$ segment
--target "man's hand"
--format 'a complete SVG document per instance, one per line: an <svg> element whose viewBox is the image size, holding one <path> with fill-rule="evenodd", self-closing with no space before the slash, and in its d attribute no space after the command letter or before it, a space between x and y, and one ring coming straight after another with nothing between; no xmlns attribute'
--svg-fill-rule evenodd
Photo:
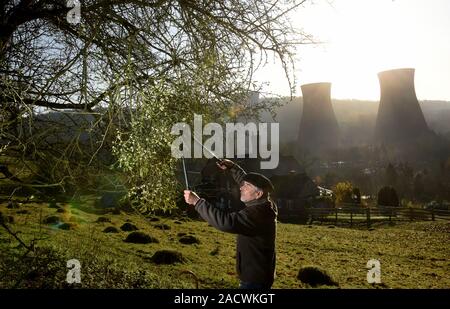
<svg viewBox="0 0 450 309"><path fill-rule="evenodd" d="M200 198L195 192L188 190L184 190L184 195L185 201L187 204L194 205L200 200Z"/></svg>
<svg viewBox="0 0 450 309"><path fill-rule="evenodd" d="M224 170L232 168L235 164L231 160L225 159L223 159L216 162L217 166L222 170Z"/></svg>

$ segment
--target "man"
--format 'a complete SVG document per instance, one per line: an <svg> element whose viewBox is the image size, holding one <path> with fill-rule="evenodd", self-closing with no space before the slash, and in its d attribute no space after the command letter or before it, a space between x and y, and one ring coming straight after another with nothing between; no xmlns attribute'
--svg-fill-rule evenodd
<svg viewBox="0 0 450 309"><path fill-rule="evenodd" d="M270 194L273 190L273 186L269 179L259 173L246 173L241 167L229 160L221 160L216 165L221 169L230 171L233 178L240 186L240 199L247 206L239 212L229 212L218 209L204 199L199 197L196 193L189 190L183 191L186 203L193 205L202 218L214 227L222 231L237 234L236 268L240 281L240 288L255 289L268 289L272 286L274 279L276 255L275 248L277 207L270 199Z"/></svg>

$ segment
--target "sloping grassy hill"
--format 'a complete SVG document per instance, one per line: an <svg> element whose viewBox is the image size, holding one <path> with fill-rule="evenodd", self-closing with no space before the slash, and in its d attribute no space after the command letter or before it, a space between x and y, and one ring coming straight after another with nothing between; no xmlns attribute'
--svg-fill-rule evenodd
<svg viewBox="0 0 450 309"><path fill-rule="evenodd" d="M195 288L196 280L187 271L193 272L198 278L199 288L234 288L238 286L234 264L235 236L217 231L204 222L191 220L184 217L176 218L144 217L140 215L121 212L101 214L92 212L87 206L75 203L50 204L45 203L25 203L14 208L7 208L6 204L0 204L0 211L7 227L13 232L21 231L17 236L28 246L34 243L35 251L29 251L12 235L0 226L0 287L7 288L47 287L54 288L66 287L67 260L75 258L81 262L81 283L75 286L83 288ZM327 271L342 288L450 288L450 224L446 222L417 222L391 226L378 226L369 231L316 225L312 226L279 223L277 246L277 275L274 288L309 288L296 278L300 268L309 265L317 266ZM134 224L142 232L157 239L159 243L134 244L124 241L132 231L123 231L119 228L125 223ZM151 257L159 250L171 250L182 254L185 262L173 264L156 264ZM368 285L366 264L369 259L378 259L381 263L381 284L376 286ZM102 232L108 227L118 229L117 233ZM179 239L190 240L194 244L182 244Z"/></svg>

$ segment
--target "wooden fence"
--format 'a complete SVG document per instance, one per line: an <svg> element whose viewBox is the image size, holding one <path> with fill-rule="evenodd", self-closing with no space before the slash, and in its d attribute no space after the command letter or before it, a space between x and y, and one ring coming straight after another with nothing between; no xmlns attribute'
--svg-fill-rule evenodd
<svg viewBox="0 0 450 309"><path fill-rule="evenodd" d="M280 219L292 222L301 222L311 224L315 222L327 223L336 225L340 224L359 225L363 224L369 227L376 222L412 221L427 221L446 220L450 221L450 210L432 209L424 209L404 207L393 207L381 206L369 207L355 206L353 203L348 205L339 205L336 207L321 207L317 208L311 207L299 207L301 208L292 207L288 210L284 209L279 210Z"/></svg>

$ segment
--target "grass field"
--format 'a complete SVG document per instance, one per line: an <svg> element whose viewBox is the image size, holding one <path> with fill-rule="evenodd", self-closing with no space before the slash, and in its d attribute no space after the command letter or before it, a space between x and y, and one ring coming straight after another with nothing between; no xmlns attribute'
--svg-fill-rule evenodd
<svg viewBox="0 0 450 309"><path fill-rule="evenodd" d="M234 263L235 235L223 233L212 228L207 223L182 217L174 218L152 217L154 221L141 215L121 212L101 214L91 211L89 205L81 203L60 203L51 207L46 203L24 203L15 208L7 208L5 203L0 205L0 211L4 218L13 217L7 225L27 245L34 241L36 250L28 252L10 233L0 226L0 288L21 288L36 287L59 288L68 286L65 282L67 271L66 260L77 259L81 262L81 283L75 287L88 288L196 288L196 279L186 271L192 271L197 277L200 288L234 288L238 286ZM424 222L400 223L393 226L380 223L374 224L372 230L343 228L325 225L300 225L279 223L277 235L277 267L276 278L273 288L311 288L297 279L299 268L306 266L316 266L327 271L342 288L450 288L450 223L446 221ZM123 241L130 232L121 231L120 227L127 222L133 224L141 231L157 239L159 243L136 244ZM185 262L173 264L157 264L151 259L157 250L174 250L182 254ZM376 285L368 284L366 264L369 259L378 259L381 264L381 284ZM61 222L50 224L42 223L50 216L58 216ZM180 244L180 238L188 236L200 243ZM104 229L109 226L117 227L119 233L103 233Z"/></svg>

